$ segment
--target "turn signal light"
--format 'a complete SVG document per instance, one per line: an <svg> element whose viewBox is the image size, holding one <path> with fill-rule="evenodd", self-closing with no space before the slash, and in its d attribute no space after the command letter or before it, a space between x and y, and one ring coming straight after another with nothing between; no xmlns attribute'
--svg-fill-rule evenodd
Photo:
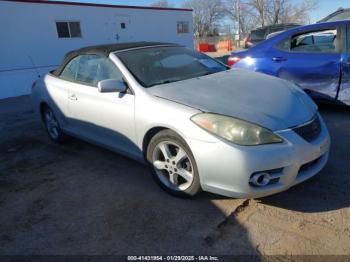
<svg viewBox="0 0 350 262"><path fill-rule="evenodd" d="M234 65L242 59L238 57L229 57L228 60L228 65L229 67L233 67L233 65Z"/></svg>

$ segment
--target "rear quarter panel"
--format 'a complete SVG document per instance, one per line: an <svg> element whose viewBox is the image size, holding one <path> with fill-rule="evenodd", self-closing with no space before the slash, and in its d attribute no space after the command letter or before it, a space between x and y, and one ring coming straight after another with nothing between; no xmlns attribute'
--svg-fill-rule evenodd
<svg viewBox="0 0 350 262"><path fill-rule="evenodd" d="M47 104L54 112L59 121L62 128L64 128L66 124L66 118L68 115L67 108L68 110L68 92L69 82L55 77L50 74L46 74L44 77L38 80L36 85L32 89L32 102L35 112L40 115L40 105L43 103Z"/></svg>

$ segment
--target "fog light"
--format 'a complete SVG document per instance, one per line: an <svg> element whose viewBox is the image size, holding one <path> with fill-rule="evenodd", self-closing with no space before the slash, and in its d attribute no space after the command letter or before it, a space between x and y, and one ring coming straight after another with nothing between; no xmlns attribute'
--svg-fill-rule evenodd
<svg viewBox="0 0 350 262"><path fill-rule="evenodd" d="M269 184L271 180L271 177L269 173L256 173L251 176L249 183L251 185L260 187L265 186Z"/></svg>

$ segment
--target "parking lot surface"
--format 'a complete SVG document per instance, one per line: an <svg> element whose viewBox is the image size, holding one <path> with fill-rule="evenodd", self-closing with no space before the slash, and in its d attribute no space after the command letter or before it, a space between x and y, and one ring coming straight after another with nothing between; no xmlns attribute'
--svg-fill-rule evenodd
<svg viewBox="0 0 350 262"><path fill-rule="evenodd" d="M178 199L164 193L153 180L145 166L127 158L76 139L71 139L61 146L50 142L40 121L34 117L28 96L0 100L0 255L23 254L154 254L342 254L350 254L350 108L335 106L321 106L321 113L325 119L332 137L331 156L328 164L322 172L314 178L283 193L257 200L232 199L205 193L193 199Z"/></svg>

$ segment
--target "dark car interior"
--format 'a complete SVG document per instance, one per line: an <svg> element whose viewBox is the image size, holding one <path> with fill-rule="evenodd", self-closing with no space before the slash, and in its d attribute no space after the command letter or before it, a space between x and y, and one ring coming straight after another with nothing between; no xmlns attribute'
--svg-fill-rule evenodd
<svg viewBox="0 0 350 262"><path fill-rule="evenodd" d="M314 32L306 33L292 37L291 44L291 48L290 46L291 51L300 52L313 52L332 53L337 52L338 43L337 32L334 28L334 30L327 30Z"/></svg>

